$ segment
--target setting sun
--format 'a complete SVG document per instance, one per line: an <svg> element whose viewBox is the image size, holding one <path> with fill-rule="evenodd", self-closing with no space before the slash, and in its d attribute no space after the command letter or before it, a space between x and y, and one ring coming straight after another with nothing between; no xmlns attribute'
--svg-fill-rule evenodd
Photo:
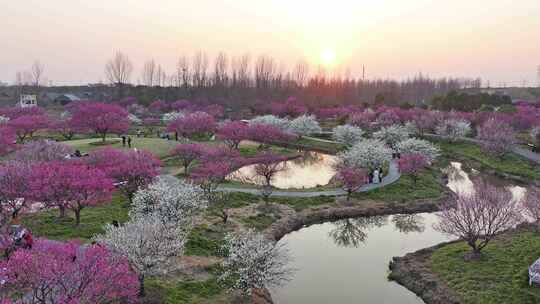
<svg viewBox="0 0 540 304"><path fill-rule="evenodd" d="M326 49L321 50L320 55L320 59L322 64L327 66L331 66L335 64L336 60L336 53L334 49L328 48L324 48Z"/></svg>

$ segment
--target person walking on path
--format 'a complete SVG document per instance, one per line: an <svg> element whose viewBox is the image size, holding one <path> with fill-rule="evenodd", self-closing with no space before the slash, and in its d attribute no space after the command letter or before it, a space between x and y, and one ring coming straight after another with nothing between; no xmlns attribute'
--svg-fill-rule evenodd
<svg viewBox="0 0 540 304"><path fill-rule="evenodd" d="M127 138L128 148L131 148L131 141L132 141L131 137L129 137Z"/></svg>
<svg viewBox="0 0 540 304"><path fill-rule="evenodd" d="M126 145L126 136L124 135L122 135L122 144L124 148Z"/></svg>

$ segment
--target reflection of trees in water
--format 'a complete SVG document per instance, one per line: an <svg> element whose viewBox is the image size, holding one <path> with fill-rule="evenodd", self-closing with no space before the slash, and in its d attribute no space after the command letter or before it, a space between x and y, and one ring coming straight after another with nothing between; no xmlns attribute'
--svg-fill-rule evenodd
<svg viewBox="0 0 540 304"><path fill-rule="evenodd" d="M290 161L299 167L304 168L302 167L317 165L323 163L324 163L324 156L323 154L311 151L304 151L303 156L292 160Z"/></svg>
<svg viewBox="0 0 540 304"><path fill-rule="evenodd" d="M401 232L406 234L412 232L424 232L425 228L424 218L420 215L416 214L399 214L393 216L391 220L394 224L397 230Z"/></svg>
<svg viewBox="0 0 540 304"><path fill-rule="evenodd" d="M452 163L451 165L447 167L444 171L448 176L449 182L452 183L458 183L463 181L467 179L467 175L461 168L461 164L457 163Z"/></svg>
<svg viewBox="0 0 540 304"><path fill-rule="evenodd" d="M337 221L332 223L336 227L329 232L329 236L333 239L336 245L340 247L358 247L360 244L365 242L367 238L367 231L375 227L381 227L387 224L388 216L372 216L370 217L362 217Z"/></svg>

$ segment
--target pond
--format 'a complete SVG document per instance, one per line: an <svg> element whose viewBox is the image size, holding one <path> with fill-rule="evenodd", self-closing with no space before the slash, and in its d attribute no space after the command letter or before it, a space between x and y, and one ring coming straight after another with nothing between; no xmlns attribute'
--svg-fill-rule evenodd
<svg viewBox="0 0 540 304"><path fill-rule="evenodd" d="M302 157L291 160L285 162L286 170L277 173L272 183L273 186L280 189L301 189L327 185L335 174L335 171L333 167L336 157L332 155L309 151L304 153ZM248 165L232 173L229 179L239 181L257 183L254 179L254 165Z"/></svg>
<svg viewBox="0 0 540 304"><path fill-rule="evenodd" d="M327 303L373 303L388 304L392 303L413 304L424 303L420 298L399 284L387 280L389 262L393 256L399 256L449 240L447 236L437 231L432 227L439 221L435 213L422 213L413 215L399 215L356 218L324 223L310 226L286 235L280 242L287 242L293 259L293 266L298 270L292 280L283 287L272 290L272 296L276 303L320 304ZM471 191L474 178L480 176L479 171L470 170L464 171L460 163L453 163L445 171L448 175L448 187L454 191ZM506 187L513 192L516 199L524 194L524 189L489 177L489 182Z"/></svg>

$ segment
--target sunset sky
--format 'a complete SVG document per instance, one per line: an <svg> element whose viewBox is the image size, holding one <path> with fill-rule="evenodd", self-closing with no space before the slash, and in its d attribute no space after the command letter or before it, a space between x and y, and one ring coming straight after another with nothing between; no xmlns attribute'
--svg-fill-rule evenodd
<svg viewBox="0 0 540 304"><path fill-rule="evenodd" d="M133 82L137 82L144 61L153 58L165 68L168 73L173 71L179 55L191 55L199 49L207 51L211 58L219 51L225 51L230 56L248 52L254 57L260 54L269 54L284 64L292 66L298 59L305 59L313 66L321 64L337 69L349 66L353 75L360 76L363 64L367 69L367 78L404 78L421 72L431 76L481 77L493 84L521 85L525 80L529 86L537 82L537 69L540 64L540 0L357 0L351 1L339 0L327 1L305 0L155 0L151 1L135 0L0 0L0 81L13 82L16 72L28 68L34 59L40 59L46 68L46 76L56 84L74 84L105 81L104 66L115 50L121 50L129 55L134 64Z"/></svg>

